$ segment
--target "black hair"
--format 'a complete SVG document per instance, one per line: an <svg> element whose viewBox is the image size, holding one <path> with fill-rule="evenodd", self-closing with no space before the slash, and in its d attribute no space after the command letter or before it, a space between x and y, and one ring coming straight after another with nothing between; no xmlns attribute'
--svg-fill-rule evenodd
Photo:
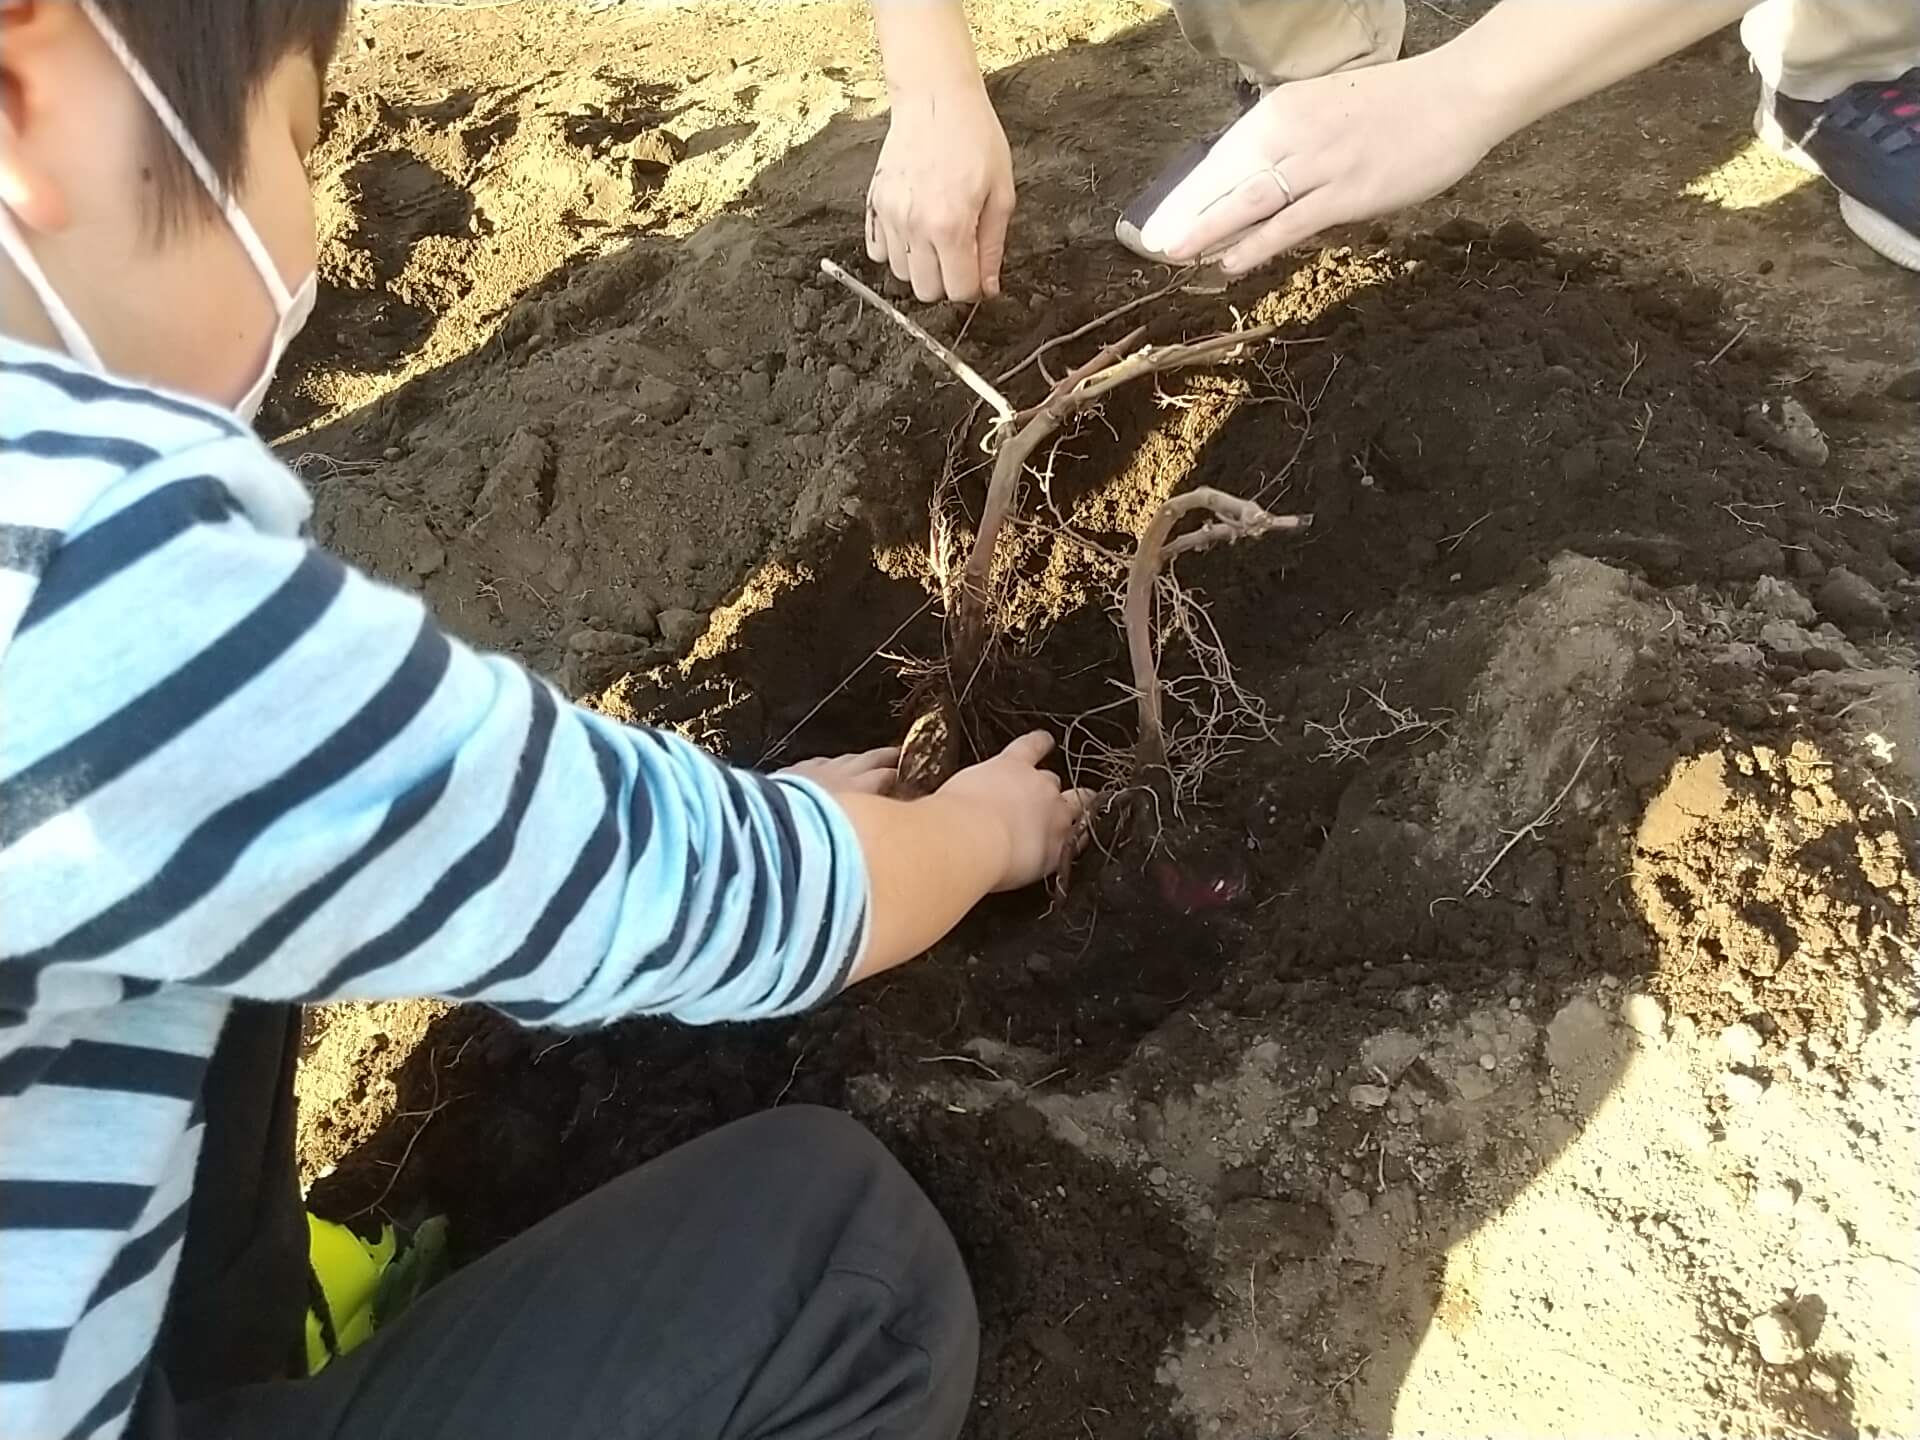
<svg viewBox="0 0 1920 1440"><path fill-rule="evenodd" d="M290 55L307 54L323 75L348 18L352 0L93 0L102 15L118 31L198 143L215 175L231 191L245 180L249 109L274 70ZM155 220L163 226L194 216L218 213L184 157L155 119L150 146Z"/></svg>

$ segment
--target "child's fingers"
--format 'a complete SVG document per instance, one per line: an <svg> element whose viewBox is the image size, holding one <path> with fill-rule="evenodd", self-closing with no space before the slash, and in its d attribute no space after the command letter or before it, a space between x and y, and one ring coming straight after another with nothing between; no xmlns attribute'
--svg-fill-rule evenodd
<svg viewBox="0 0 1920 1440"><path fill-rule="evenodd" d="M898 768L891 766L865 768L837 782L835 788L846 792L884 795L891 791L897 779Z"/></svg>
<svg viewBox="0 0 1920 1440"><path fill-rule="evenodd" d="M1010 742L1001 753L1003 758L1031 766L1038 766L1054 748L1054 740L1050 733L1044 730L1034 730L1023 735Z"/></svg>
<svg viewBox="0 0 1920 1440"><path fill-rule="evenodd" d="M878 768L893 768L897 766L901 753L900 746L885 746L842 757L847 763L861 769Z"/></svg>
<svg viewBox="0 0 1920 1440"><path fill-rule="evenodd" d="M1064 792L1062 799L1066 802L1071 830L1068 842L1075 854L1086 846L1091 833L1091 827L1087 822L1095 797L1095 792L1089 789L1082 788Z"/></svg>

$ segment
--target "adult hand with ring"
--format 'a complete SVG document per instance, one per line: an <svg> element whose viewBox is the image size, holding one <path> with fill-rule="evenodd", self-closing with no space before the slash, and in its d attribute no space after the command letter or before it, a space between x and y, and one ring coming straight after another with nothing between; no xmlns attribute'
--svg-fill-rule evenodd
<svg viewBox="0 0 1920 1440"><path fill-rule="evenodd" d="M1504 133L1492 119L1492 107L1477 104L1445 49L1402 61L1278 86L1246 113L1170 193L1141 229L1143 244L1179 263L1212 258L1233 275L1249 270L1331 226L1369 219L1438 194L1463 177Z"/></svg>

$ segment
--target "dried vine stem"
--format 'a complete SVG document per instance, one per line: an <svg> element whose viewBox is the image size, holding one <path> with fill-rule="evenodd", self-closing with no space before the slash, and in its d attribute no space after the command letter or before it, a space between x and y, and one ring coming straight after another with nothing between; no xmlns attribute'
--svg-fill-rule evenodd
<svg viewBox="0 0 1920 1440"><path fill-rule="evenodd" d="M1019 477L1035 449L1077 411L1116 388L1142 376L1230 357L1248 343L1271 337L1279 326L1267 325L1187 343L1139 348L1145 330L1139 327L1063 377L1042 402L1014 415L1011 422L1019 427L1003 440L992 470L978 532L960 578L960 592L954 611L954 674L970 676L984 655L992 567L999 536L1013 508Z"/></svg>
<svg viewBox="0 0 1920 1440"><path fill-rule="evenodd" d="M1010 420L1014 412L1002 394L989 382L942 342L903 312L831 259L823 257L820 261L820 270L850 290L919 341L955 375L991 407L1002 422Z"/></svg>
<svg viewBox="0 0 1920 1440"><path fill-rule="evenodd" d="M1037 364L1048 351L1098 330L1113 320L1164 297L1184 283L1197 267L1191 265L1179 270L1164 286L1125 302L1097 316L1071 331L1043 342L1019 362L996 377L996 384L1004 385L1030 366Z"/></svg>
<svg viewBox="0 0 1920 1440"><path fill-rule="evenodd" d="M1281 326L1268 324L1164 346L1143 346L1145 327L1137 327L1064 375L1039 403L1016 412L1001 393L951 349L833 261L823 257L820 269L919 341L992 409L996 418L984 444L994 458L978 530L957 581L957 596L950 607L951 624L945 699L912 730L903 749L902 779L910 764L930 769L924 783L937 784L949 766L959 706L986 655L992 569L1000 535L1013 513L1020 477L1033 453L1072 416L1116 388L1143 376L1236 357L1249 343L1271 340ZM1155 800L1173 798L1161 702L1150 633L1153 586L1165 562L1178 554L1271 531L1304 529L1310 517L1274 516L1253 502L1212 490L1199 490L1169 501L1157 515L1130 566L1125 611L1142 721L1135 770L1153 778ZM1167 292L1163 290L1114 309L1068 335L1047 342L1000 378L1011 379L1051 349ZM1182 517L1205 508L1216 519L1185 536L1169 538Z"/></svg>
<svg viewBox="0 0 1920 1440"><path fill-rule="evenodd" d="M1153 596L1164 566L1177 555L1268 533L1303 530L1311 524L1311 515L1276 516L1250 500L1205 487L1172 497L1159 508L1140 541L1128 569L1123 610L1123 620L1139 713L1135 758L1135 783L1147 788L1170 807L1173 791L1157 662L1153 641ZM1211 521L1181 536L1172 533L1185 518L1197 512L1212 516Z"/></svg>
<svg viewBox="0 0 1920 1440"><path fill-rule="evenodd" d="M1115 388L1144 375L1196 365L1234 356L1246 344L1272 337L1280 327L1270 324L1213 336L1194 342L1140 348L1145 327L1138 327L1065 375L1037 405L1015 412L1001 393L947 346L834 261L822 257L820 269L911 334L993 409L1000 437L978 531L961 575L957 603L953 609L953 644L949 669L963 687L976 671L985 651L990 576L999 536L1013 507L1018 479L1033 451L1072 414ZM1103 319L1125 312L1131 305L1118 308ZM1025 362L1006 373L1017 374Z"/></svg>

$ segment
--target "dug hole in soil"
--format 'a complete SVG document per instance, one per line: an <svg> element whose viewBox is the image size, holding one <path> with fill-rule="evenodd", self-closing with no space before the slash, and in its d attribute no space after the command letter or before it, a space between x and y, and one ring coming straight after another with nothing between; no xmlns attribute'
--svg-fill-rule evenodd
<svg viewBox="0 0 1920 1440"><path fill-rule="evenodd" d="M1159 344L1262 321L1282 330L1239 361L1122 388L1036 458L995 584L1006 637L964 710L976 748L1040 723L1062 735L1067 773L1101 784L1134 739L1115 562L1170 493L1202 484L1315 516L1312 529L1181 558L1178 579L1209 615L1247 703L1189 790L1178 854L1078 862L1065 894L994 898L926 958L792 1023L700 1031L642 1022L575 1037L524 1032L476 1009L414 1011L411 1034L317 1021L303 1147L316 1211L352 1220L443 1211L469 1258L622 1172L714 1126L781 1102L848 1106L886 1137L954 1226L981 1299L978 1436L1386 1434L1426 1333L1465 1324L1444 1254L1513 1204L1589 1125L1640 1050L1676 1033L1744 1031L1702 1124L1785 1086L1847 1076L1866 1046L1911 1024L1920 707L1909 640L1919 619L1914 484L1862 459L1889 416L1845 394L1811 395L1832 458L1809 469L1760 417L1790 359L1751 334L1731 350L1716 290L1557 247L1521 226L1459 223L1396 244L1337 250L1218 295L1178 291L1049 356L1056 376L1136 322ZM494 343L302 441L324 538L370 569L422 591L455 630L518 655L618 718L674 726L745 764L893 742L942 648L935 579L968 535L984 476L968 394L879 315L816 274L813 255L726 220L673 251L641 242L516 305ZM1748 1334L1770 1300L1703 1284L1698 1371L1706 1413L1848 1435L1899 1398L1865 1352L1822 1356L1805 1315L1791 1384ZM914 311L990 375L1154 284L1080 248L1040 257L1028 303ZM1177 734L1199 727L1192 654L1176 634L1162 656ZM418 1041L386 1082L370 1052ZM1007 384L1017 405L1045 393L1032 369Z"/></svg>

